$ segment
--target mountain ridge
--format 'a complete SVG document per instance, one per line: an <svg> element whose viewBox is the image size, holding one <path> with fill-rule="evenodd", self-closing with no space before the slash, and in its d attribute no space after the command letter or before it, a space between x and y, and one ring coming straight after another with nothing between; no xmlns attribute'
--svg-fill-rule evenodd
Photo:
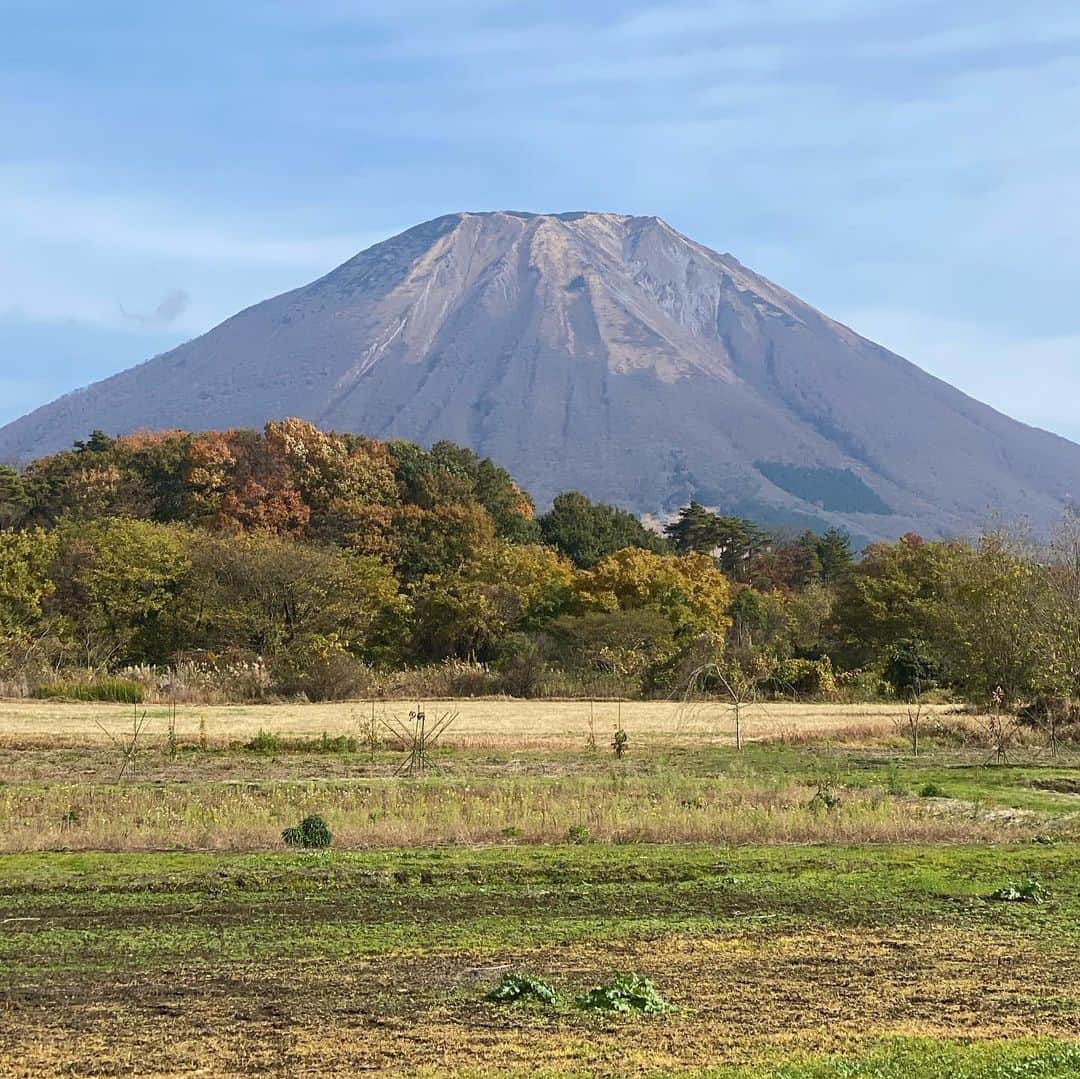
<svg viewBox="0 0 1080 1079"><path fill-rule="evenodd" d="M560 489L574 488L641 513L662 515L691 498L725 510L792 524L834 524L872 540L914 530L937 536L975 531L995 515L1046 527L1080 488L1080 445L1008 418L856 333L739 262L685 237L660 218L580 211L558 215L495 211L445 214L372 246L311 283L246 308L198 338L0 428L0 457L32 457L64 447L98 427L113 435L138 428L255 426L288 415L375 437L455 440L499 461L544 505Z"/></svg>

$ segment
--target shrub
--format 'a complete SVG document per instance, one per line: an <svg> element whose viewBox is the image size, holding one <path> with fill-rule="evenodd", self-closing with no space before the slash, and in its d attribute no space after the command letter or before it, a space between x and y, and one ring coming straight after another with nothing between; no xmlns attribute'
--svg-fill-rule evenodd
<svg viewBox="0 0 1080 1079"><path fill-rule="evenodd" d="M356 699L369 693L373 684L373 676L368 667L353 655L318 640L300 642L273 662L272 669L278 691L288 695L301 695L312 701L322 701Z"/></svg>
<svg viewBox="0 0 1080 1079"><path fill-rule="evenodd" d="M114 679L86 681L55 682L35 687L31 695L37 699L64 699L139 704L144 701L144 689L140 684L124 679Z"/></svg>
<svg viewBox="0 0 1080 1079"><path fill-rule="evenodd" d="M933 782L927 782L920 790L920 796L926 798L945 798L949 797L946 791L939 785Z"/></svg>
<svg viewBox="0 0 1080 1079"><path fill-rule="evenodd" d="M281 748L281 739L271 732L266 731L260 727L256 736L245 744L244 748L256 752L269 754L279 752Z"/></svg>
<svg viewBox="0 0 1080 1079"><path fill-rule="evenodd" d="M313 753L335 753L339 754L356 753L359 748L359 742L355 737L347 735L330 736L325 732L318 738L285 738L260 728L256 736L245 744L243 748L250 751L269 754L288 752Z"/></svg>
<svg viewBox="0 0 1080 1079"><path fill-rule="evenodd" d="M547 1005L554 1005L557 1000L557 992L550 983L536 976L525 974L506 973L499 984L487 993L485 999L495 1003L511 1003L536 1002Z"/></svg>
<svg viewBox="0 0 1080 1079"><path fill-rule="evenodd" d="M536 640L523 634L514 634L505 640L500 647L500 656L496 664L498 676L497 688L502 692L516 698L530 698L536 696L547 666L543 651Z"/></svg>
<svg viewBox="0 0 1080 1079"><path fill-rule="evenodd" d="M282 837L286 845L307 848L329 848L332 841L332 834L326 822L316 814L303 819L298 826L286 828L282 833Z"/></svg>
<svg viewBox="0 0 1080 1079"><path fill-rule="evenodd" d="M568 842L576 844L588 844L591 840L591 834L587 826L576 824L569 827L567 833L567 838Z"/></svg>
<svg viewBox="0 0 1080 1079"><path fill-rule="evenodd" d="M618 974L609 984L595 987L577 999L578 1006L584 1010L609 1012L658 1014L673 1010L673 1006L662 997L651 980L634 973Z"/></svg>
<svg viewBox="0 0 1080 1079"><path fill-rule="evenodd" d="M1049 894L1048 890L1036 876L1030 875L1020 882L1012 881L990 894L989 899L1008 902L1026 902L1038 904L1042 903Z"/></svg>
<svg viewBox="0 0 1080 1079"><path fill-rule="evenodd" d="M813 797L808 804L808 808L817 811L830 812L840 807L841 799L833 791L830 784L826 782L819 785Z"/></svg>
<svg viewBox="0 0 1080 1079"><path fill-rule="evenodd" d="M926 642L918 638L905 638L897 642L885 668L884 674L887 681L898 696L907 697L934 688L940 676L941 662Z"/></svg>
<svg viewBox="0 0 1080 1079"><path fill-rule="evenodd" d="M620 728L615 731L612 743L612 748L616 759L622 759L625 755L629 739L627 733L624 729Z"/></svg>

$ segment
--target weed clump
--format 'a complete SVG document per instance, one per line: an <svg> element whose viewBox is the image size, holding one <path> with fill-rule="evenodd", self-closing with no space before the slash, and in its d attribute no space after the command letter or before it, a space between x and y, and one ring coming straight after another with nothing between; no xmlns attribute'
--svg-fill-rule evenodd
<svg viewBox="0 0 1080 1079"><path fill-rule="evenodd" d="M675 1008L662 997L651 980L635 973L618 974L609 984L595 987L577 999L577 1006L584 1010L623 1013L658 1014L671 1011Z"/></svg>
<svg viewBox="0 0 1080 1079"><path fill-rule="evenodd" d="M998 901L1011 902L1023 902L1040 904L1049 896L1049 891L1036 876L1030 875L1021 881L1012 881L990 894L989 899Z"/></svg>
<svg viewBox="0 0 1080 1079"><path fill-rule="evenodd" d="M499 984L487 993L485 999L491 1002L500 1004L537 1002L546 1005L555 1005L558 995L554 987L547 981L534 975L506 973Z"/></svg>
<svg viewBox="0 0 1080 1079"><path fill-rule="evenodd" d="M346 735L330 736L325 732L318 738L285 738L260 728L256 736L244 744L243 748L249 751L271 755L286 752L341 754L352 754L358 752L359 744L356 738Z"/></svg>
<svg viewBox="0 0 1080 1079"><path fill-rule="evenodd" d="M815 793L808 804L808 808L817 812L830 812L839 808L842 803L840 797L835 794L830 784L826 782L819 784Z"/></svg>
<svg viewBox="0 0 1080 1079"><path fill-rule="evenodd" d="M589 829L585 825L576 824L570 826L567 831L567 841L574 844L582 845L591 842L591 834Z"/></svg>
<svg viewBox="0 0 1080 1079"><path fill-rule="evenodd" d="M282 837L286 845L310 849L327 848L331 846L332 840L332 834L327 824L320 816L312 815L303 819L298 826L286 828L282 833Z"/></svg>
<svg viewBox="0 0 1080 1079"><path fill-rule="evenodd" d="M945 798L949 797L946 791L939 784L932 782L927 782L920 790L920 797L927 798Z"/></svg>
<svg viewBox="0 0 1080 1079"><path fill-rule="evenodd" d="M622 760L626 753L629 740L629 737L626 731L620 727L615 731L611 745L616 759Z"/></svg>
<svg viewBox="0 0 1080 1079"><path fill-rule="evenodd" d="M115 678L81 682L67 682L59 681L37 686L32 691L32 696L36 699L61 699L94 702L103 702L141 704L144 699L144 689L139 683L125 679Z"/></svg>
<svg viewBox="0 0 1080 1079"><path fill-rule="evenodd" d="M277 735L260 728L255 737L245 744L244 749L260 753L275 753L281 750L281 740Z"/></svg>

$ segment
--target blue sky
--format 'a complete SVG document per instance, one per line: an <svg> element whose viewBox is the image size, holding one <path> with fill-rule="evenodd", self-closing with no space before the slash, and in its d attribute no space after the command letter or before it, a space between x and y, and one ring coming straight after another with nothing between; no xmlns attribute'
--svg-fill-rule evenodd
<svg viewBox="0 0 1080 1079"><path fill-rule="evenodd" d="M0 422L196 335L246 305L319 276L363 247L422 220L456 209L600 210L659 215L696 240L734 255L835 317L1017 418L1080 438L1080 103L1080 6L1068 2L977 0L733 0L727 3L459 0L266 0L184 4L0 0Z"/></svg>

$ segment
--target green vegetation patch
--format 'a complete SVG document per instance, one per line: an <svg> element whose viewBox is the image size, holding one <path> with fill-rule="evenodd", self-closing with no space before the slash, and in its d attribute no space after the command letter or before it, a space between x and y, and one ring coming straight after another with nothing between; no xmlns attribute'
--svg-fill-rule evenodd
<svg viewBox="0 0 1080 1079"><path fill-rule="evenodd" d="M698 1079L1070 1079L1080 1073L1080 1044L1044 1039L967 1043L930 1039L897 1039L884 1042L857 1056L808 1057L797 1061L757 1064L750 1068L723 1068L697 1072L661 1073L656 1074Z"/></svg>
<svg viewBox="0 0 1080 1079"><path fill-rule="evenodd" d="M943 926L1024 940L1038 950L1080 947L1080 848L1070 842L1048 847L1031 843L1005 847L874 848L870 847L714 848L592 844L520 849L284 853L268 854L12 855L1 860L0 919L8 919L0 945L0 970L107 969L177 961L197 965L272 957L339 958L358 955L484 953L660 935L797 931L825 927ZM1051 893L1042 904L992 902L986 897L1003 882L1037 876Z"/></svg>
<svg viewBox="0 0 1080 1079"><path fill-rule="evenodd" d="M758 471L777 487L807 502L820 506L827 511L887 515L894 511L864 481L849 469L803 467L779 462L759 461L754 464Z"/></svg>

